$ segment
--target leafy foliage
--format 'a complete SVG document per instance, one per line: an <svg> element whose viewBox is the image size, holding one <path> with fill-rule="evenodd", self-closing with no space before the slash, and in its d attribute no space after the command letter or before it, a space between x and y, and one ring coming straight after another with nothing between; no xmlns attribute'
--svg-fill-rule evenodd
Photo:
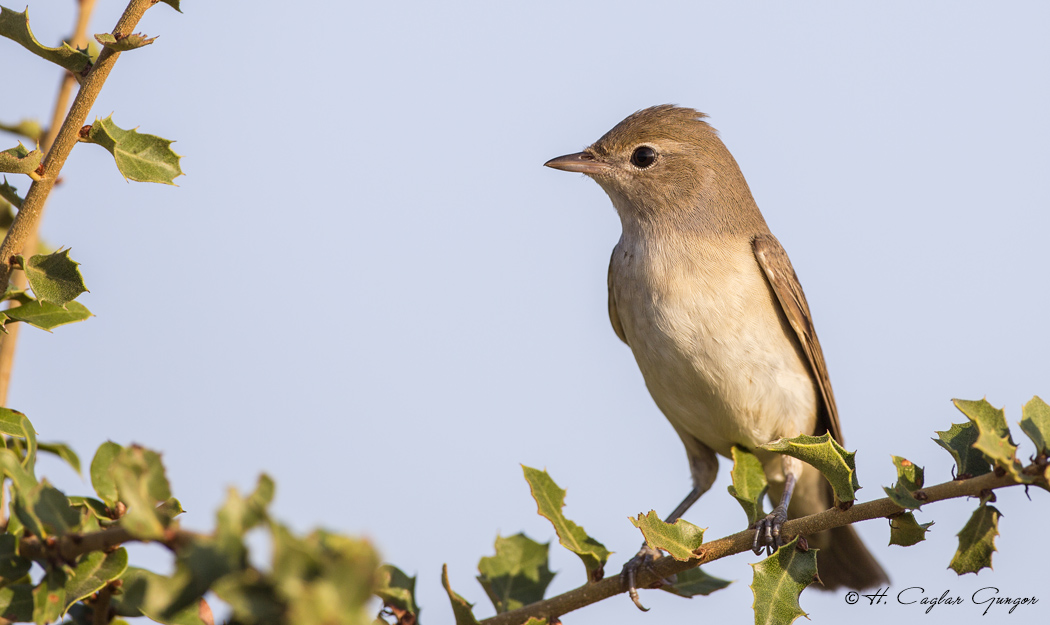
<svg viewBox="0 0 1050 625"><path fill-rule="evenodd" d="M495 543L495 556L483 557L478 564L479 575L478 579L498 613L510 611L543 599L545 591L555 574L550 571L548 565L549 544L542 544L532 540L521 533L506 538L497 536Z"/></svg>
<svg viewBox="0 0 1050 625"><path fill-rule="evenodd" d="M0 151L0 172L5 173L29 174L35 171L39 166L43 157L43 153L39 150L29 150L20 143L17 146L6 150Z"/></svg>
<svg viewBox="0 0 1050 625"><path fill-rule="evenodd" d="M602 544L588 535L583 528L565 517L561 510L564 505L565 490L561 489L545 471L540 471L523 465L524 474L538 507L538 513L548 519L554 527L561 544L580 557L586 568L589 579L600 579L603 575L603 569L610 553Z"/></svg>
<svg viewBox="0 0 1050 625"><path fill-rule="evenodd" d="M86 51L76 50L64 42L59 48L48 47L39 43L33 35L29 26L28 10L21 12L16 12L0 6L0 35L12 40L21 45L31 52L74 73L82 72L91 66L91 60Z"/></svg>
<svg viewBox="0 0 1050 625"><path fill-rule="evenodd" d="M768 491L768 484L762 464L757 457L750 451L738 446L734 446L731 451L733 461L732 478L732 483L728 488L729 493L740 503L747 517L747 527L753 526L758 520L766 516L762 503Z"/></svg>
<svg viewBox="0 0 1050 625"><path fill-rule="evenodd" d="M916 520L913 513L909 512L903 512L898 515L888 518L891 532L890 535L889 545L910 546L925 540L925 535L934 522L919 524Z"/></svg>
<svg viewBox="0 0 1050 625"><path fill-rule="evenodd" d="M977 573L983 568L991 568L992 564L991 560L992 554L996 549L994 543L995 537L999 535L998 528L998 521L1001 515L996 508L983 502L974 512L970 519L958 534L959 540L959 547L949 566L960 575L967 573Z"/></svg>
<svg viewBox="0 0 1050 625"><path fill-rule="evenodd" d="M667 523L661 520L654 510L645 515L639 514L637 518L630 519L633 525L641 530L648 545L653 548L667 551L669 555L680 561L686 561L695 557L695 551L699 548L703 541L704 530L683 519L678 519L673 523Z"/></svg>
<svg viewBox="0 0 1050 625"><path fill-rule="evenodd" d="M831 436L830 431L821 436L801 435L795 438L783 439L759 447L796 458L816 467L829 480L838 502L850 502L855 500L855 493L860 487L856 474L855 461L855 453L848 452Z"/></svg>
<svg viewBox="0 0 1050 625"><path fill-rule="evenodd" d="M126 179L142 182L173 184L173 179L183 174L179 164L180 156L170 149L171 141L153 135L140 133L135 130L125 130L115 125L111 115L104 119L95 121L87 132L80 135L83 141L100 145L113 155L118 169Z"/></svg>
<svg viewBox="0 0 1050 625"><path fill-rule="evenodd" d="M754 595L755 624L784 624L791 623L800 616L806 616L799 603L799 597L802 591L817 579L816 549L800 550L797 538L782 546L773 554L761 562L751 565L754 572L752 587Z"/></svg>

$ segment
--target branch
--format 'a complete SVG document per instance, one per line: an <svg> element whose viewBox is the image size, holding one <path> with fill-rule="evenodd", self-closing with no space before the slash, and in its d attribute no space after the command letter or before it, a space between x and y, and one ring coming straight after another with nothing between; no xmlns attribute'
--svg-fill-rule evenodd
<svg viewBox="0 0 1050 625"><path fill-rule="evenodd" d="M38 172L39 178L34 181L26 195L25 199L0 248L0 285L7 285L10 277L12 257L22 252L27 241L36 232L46 199L54 186L56 179L78 138L88 114L120 53L104 46L96 62L87 75L59 131ZM141 18L156 0L132 0L111 33L118 39L130 35Z"/></svg>
<svg viewBox="0 0 1050 625"><path fill-rule="evenodd" d="M70 534L42 539L36 536L26 536L19 540L18 554L24 558L34 560L57 559L67 562L73 562L81 555L95 551L108 552L124 544L132 542L156 542L137 538L122 527L116 526L99 531L83 534ZM168 529L162 541L156 541L174 551L191 542L203 539L204 535L176 529Z"/></svg>
<svg viewBox="0 0 1050 625"><path fill-rule="evenodd" d="M61 124L67 113L69 98L76 80L72 73L64 71L54 106L51 123L42 140L40 147L45 153L49 152L57 136ZM11 324L7 328L7 334L0 333L0 406L6 406L15 349L21 324ZM76 26L69 42L74 48L85 48L88 44L87 29L96 0L79 0ZM22 249L26 257L33 255L37 246L37 229L34 225L31 233L27 236ZM24 290L26 286L25 273L17 273L13 276L11 287L15 290Z"/></svg>
<svg viewBox="0 0 1050 625"><path fill-rule="evenodd" d="M530 618L546 618L549 622L569 612L603 600L626 591L617 573L596 583L585 585L558 596L483 620L480 625L520 625ZM637 582L639 587L646 587L673 575L725 557L751 550L754 534L754 530L746 530L704 544L697 552L697 557L688 561L678 561L669 556L657 560L650 569L643 569L638 572ZM888 497L858 504L844 511L837 508L789 521L783 527L783 535L789 537L799 534L808 535L861 521L892 516L906 510L894 504ZM961 497L977 497L992 490L1023 484L1006 474L990 473L973 478L943 483L916 491L915 496L926 504ZM1044 466L1030 465L1022 473L1035 476L1034 484L1048 489L1047 479L1043 476Z"/></svg>

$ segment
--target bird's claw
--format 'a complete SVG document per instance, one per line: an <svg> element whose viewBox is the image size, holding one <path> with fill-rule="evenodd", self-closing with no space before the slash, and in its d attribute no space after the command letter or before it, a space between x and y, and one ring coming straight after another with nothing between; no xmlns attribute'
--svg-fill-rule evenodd
<svg viewBox="0 0 1050 625"><path fill-rule="evenodd" d="M627 586L629 596L634 604L642 611L648 611L649 609L643 606L640 601L637 589L636 579L638 571L644 568L652 572L652 565L655 560L661 557L662 553L658 550L650 547L646 544L639 551L634 557L625 564L621 572L620 576L622 584ZM664 579L662 582L669 585L674 583L673 581Z"/></svg>
<svg viewBox="0 0 1050 625"><path fill-rule="evenodd" d="M757 555L761 555L764 548L768 555L772 555L779 547L785 544L781 537L781 529L787 518L786 508L778 506L774 511L756 523L752 550Z"/></svg>

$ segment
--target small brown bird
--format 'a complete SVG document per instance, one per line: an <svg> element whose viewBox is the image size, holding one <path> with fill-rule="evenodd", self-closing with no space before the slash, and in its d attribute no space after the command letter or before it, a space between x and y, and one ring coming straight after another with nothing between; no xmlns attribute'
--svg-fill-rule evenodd
<svg viewBox="0 0 1050 625"><path fill-rule="evenodd" d="M613 250L608 277L610 318L615 333L631 348L651 395L685 444L694 488L666 520L677 520L715 482L719 455L729 457L735 444L753 451L762 460L773 500L780 500L774 511L756 525L755 552L781 545L780 530L789 515L796 518L826 510L834 504L831 488L816 469L798 460L757 449L761 445L783 437L830 432L841 445L843 435L826 367L804 294L786 253L763 219L739 167L703 114L691 109L665 105L635 112L584 151L552 159L545 166L588 175L607 192L622 222L622 236ZM824 589L873 587L889 580L850 525L809 537L809 545L819 548L818 568ZM634 573L660 554L645 546L625 567L623 576L637 605Z"/></svg>

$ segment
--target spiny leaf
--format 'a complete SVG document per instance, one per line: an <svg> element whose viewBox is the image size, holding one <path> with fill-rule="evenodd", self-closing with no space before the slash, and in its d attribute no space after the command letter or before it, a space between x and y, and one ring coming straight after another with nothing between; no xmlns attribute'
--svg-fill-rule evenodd
<svg viewBox="0 0 1050 625"><path fill-rule="evenodd" d="M731 451L733 460L733 467L731 475L733 484L728 487L729 493L738 501L744 510L747 517L747 523L749 527L766 516L762 503L768 490L768 484L762 464L757 457L750 451L738 446L734 446Z"/></svg>
<svg viewBox="0 0 1050 625"><path fill-rule="evenodd" d="M1035 395L1023 408L1023 418L1020 424L1021 429L1035 444L1037 455L1050 456L1050 406L1039 397Z"/></svg>
<svg viewBox="0 0 1050 625"><path fill-rule="evenodd" d="M703 571L699 566L680 573L676 574L675 581L672 585L662 585L660 589L676 595L688 598L698 595L708 595L731 584L732 582L712 576Z"/></svg>
<svg viewBox="0 0 1050 625"><path fill-rule="evenodd" d="M817 579L816 555L818 550L810 549L804 552L797 549L798 536L789 543L780 547L775 553L759 563L751 564L754 570L754 578L751 586L754 596L755 625L785 625L791 623L800 616L806 616L799 603L798 599L802 591Z"/></svg>
<svg viewBox="0 0 1050 625"><path fill-rule="evenodd" d="M10 39L21 45L31 52L74 73L79 73L91 66L91 59L85 51L76 50L64 42L60 48L52 48L44 46L37 41L30 30L27 10L22 12L15 12L0 6L0 35Z"/></svg>
<svg viewBox="0 0 1050 625"><path fill-rule="evenodd" d="M47 255L41 254L32 256L24 265L26 277L33 292L38 300L62 306L72 301L87 290L77 262L70 258L68 248Z"/></svg>
<svg viewBox="0 0 1050 625"><path fill-rule="evenodd" d="M71 447L63 443L38 443L38 450L42 452L46 452L57 456L68 464L80 475L81 473L81 465L79 457Z"/></svg>
<svg viewBox="0 0 1050 625"><path fill-rule="evenodd" d="M925 535L933 524L933 522L918 524L914 516L911 512L902 512L901 514L889 517L889 524L891 532L890 536L889 545L911 546L925 540Z"/></svg>
<svg viewBox="0 0 1050 625"><path fill-rule="evenodd" d="M1003 410L994 408L986 400L974 401L954 399L953 403L978 427L978 439L973 443L973 447L984 454L988 460L1011 475L1014 479L1021 480L1021 466L1016 456L1017 446L1013 443Z"/></svg>
<svg viewBox="0 0 1050 625"><path fill-rule="evenodd" d="M662 549L677 560L686 561L695 557L695 552L702 544L704 530L680 518L672 524L666 523L660 519L654 510L645 515L639 514L637 518L630 518L631 523L642 531L647 544L654 549Z"/></svg>
<svg viewBox="0 0 1050 625"><path fill-rule="evenodd" d="M561 510L564 505L565 490L561 489L545 471L541 471L522 465L525 477L529 484L532 495L538 505L538 513L548 519L554 527L562 545L580 557L588 571L588 579L600 579L603 575L602 570L611 552L606 549L601 543L587 535L583 528L564 517Z"/></svg>
<svg viewBox="0 0 1050 625"><path fill-rule="evenodd" d="M77 564L66 581L65 587L66 603L63 612L67 611L74 604L100 590L109 582L120 577L128 567L128 557L126 549L120 548L110 553L94 552L84 555Z"/></svg>
<svg viewBox="0 0 1050 625"><path fill-rule="evenodd" d="M403 615L408 614L412 617L410 622L418 622L420 610L415 597L415 591L416 577L410 577L395 566L388 564L379 567L379 585L375 593L383 600L385 608L393 611L398 618L398 622L404 622Z"/></svg>
<svg viewBox="0 0 1050 625"><path fill-rule="evenodd" d="M991 465L981 452L973 448L973 444L977 441L979 434L977 427L974 423L968 422L964 424L952 424L948 431L936 431L938 438L933 440L952 455L956 462L957 471L956 478L974 477L991 472Z"/></svg>
<svg viewBox="0 0 1050 625"><path fill-rule="evenodd" d="M1001 515L999 511L993 506L984 503L976 509L967 523L958 534L959 540L959 546L949 566L960 575L967 573L977 573L984 568L992 568L992 554L996 549L994 543L995 537L999 535L998 528L998 521Z"/></svg>
<svg viewBox="0 0 1050 625"><path fill-rule="evenodd" d="M441 582L449 597L453 611L456 625L478 625L478 622L472 611L473 605L452 590L449 583L447 569L447 563L442 568Z"/></svg>
<svg viewBox="0 0 1050 625"><path fill-rule="evenodd" d="M43 158L43 153L39 150L35 149L31 151L27 149L19 142L18 146L6 150L0 151L0 172L6 173L29 174L37 170Z"/></svg>
<svg viewBox="0 0 1050 625"><path fill-rule="evenodd" d="M111 115L104 119L94 121L86 135L82 134L82 140L100 145L109 151L114 157L118 169L127 180L173 184L174 179L182 174L179 162L180 156L170 149L171 141L152 135L139 133L134 129L128 130L122 129L114 124Z"/></svg>
<svg viewBox="0 0 1050 625"><path fill-rule="evenodd" d="M855 453L848 452L831 436L830 431L821 436L800 435L794 438L779 440L759 447L766 450L791 456L812 465L822 473L831 485L838 502L850 502L856 500L855 492L860 488L855 469Z"/></svg>
<svg viewBox="0 0 1050 625"><path fill-rule="evenodd" d="M94 36L95 40L105 47L110 48L118 52L127 51L145 46L154 42L157 37L148 38L144 35L140 33L131 34L118 39L113 35L109 33L101 33Z"/></svg>
<svg viewBox="0 0 1050 625"><path fill-rule="evenodd" d="M478 565L479 574L478 579L499 614L542 600L546 589L555 575L548 568L549 543L541 544L520 533L506 538L497 536L495 543L495 556L481 558Z"/></svg>
<svg viewBox="0 0 1050 625"><path fill-rule="evenodd" d="M4 310L4 314L16 321L21 321L38 328L49 331L59 326L85 320L93 316L84 305L74 301L70 302L63 306L46 302L33 301L22 305Z"/></svg>
<svg viewBox="0 0 1050 625"><path fill-rule="evenodd" d="M22 120L16 124L5 124L0 121L0 130L20 135L29 139L34 142L38 143L43 137L43 130L39 122L35 120Z"/></svg>
<svg viewBox="0 0 1050 625"><path fill-rule="evenodd" d="M914 491L921 489L924 482L924 473L922 468L899 456L892 456L893 462L897 470L898 480L893 487L884 487L884 491L895 504L906 509L919 509L923 503L913 495Z"/></svg>
<svg viewBox="0 0 1050 625"><path fill-rule="evenodd" d="M177 11L181 13L180 5L180 0L159 0L167 4Z"/></svg>

